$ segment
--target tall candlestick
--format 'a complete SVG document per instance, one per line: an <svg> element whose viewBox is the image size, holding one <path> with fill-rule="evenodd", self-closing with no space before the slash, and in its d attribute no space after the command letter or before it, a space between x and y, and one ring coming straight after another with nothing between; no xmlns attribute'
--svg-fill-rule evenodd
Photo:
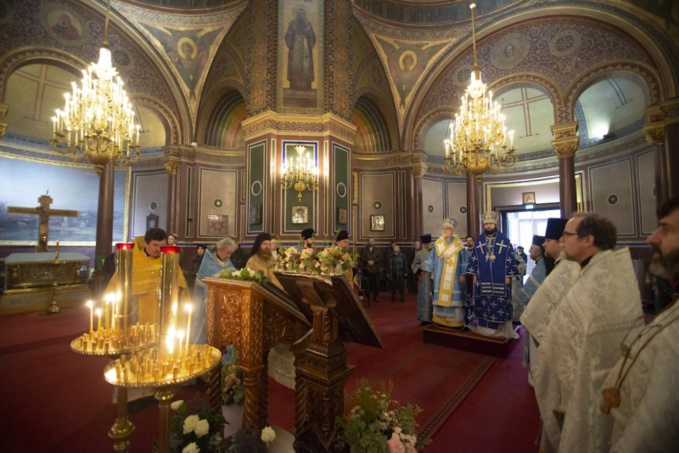
<svg viewBox="0 0 679 453"><path fill-rule="evenodd" d="M108 331L110 328L110 300L110 296L106 294L105 299L105 329Z"/></svg>
<svg viewBox="0 0 679 453"><path fill-rule="evenodd" d="M101 308L97 308L96 312L98 319L97 327L97 331L98 333L101 329L101 320L102 312Z"/></svg>
<svg viewBox="0 0 679 453"><path fill-rule="evenodd" d="M181 358L182 354L184 350L183 345L184 345L183 340L184 342L184 331L180 330L176 333L178 340L178 349L177 347L178 354L178 358Z"/></svg>
<svg viewBox="0 0 679 453"><path fill-rule="evenodd" d="M186 305L185 303L185 309L188 313L187 321L186 334L185 353L188 357L189 350L190 334L191 321L192 309L192 305L187 303Z"/></svg>
<svg viewBox="0 0 679 453"><path fill-rule="evenodd" d="M93 305L94 305L92 300L89 300L86 304L90 309L90 332L94 331L93 330Z"/></svg>

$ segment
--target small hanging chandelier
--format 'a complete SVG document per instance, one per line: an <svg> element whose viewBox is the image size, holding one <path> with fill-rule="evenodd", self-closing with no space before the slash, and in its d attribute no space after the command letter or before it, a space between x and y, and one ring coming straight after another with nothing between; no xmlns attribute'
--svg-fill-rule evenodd
<svg viewBox="0 0 679 453"><path fill-rule="evenodd" d="M292 188L298 192L298 201L301 202L303 192L306 190L313 192L318 189L318 168L315 163L313 157L305 156L306 148L303 144L293 147L297 152L297 157L288 157L283 164L281 171L282 175L281 184L284 190L288 190Z"/></svg>
<svg viewBox="0 0 679 453"><path fill-rule="evenodd" d="M501 111L501 107L499 103L493 101L492 92L486 90L486 84L482 83L477 60L475 26L475 13L476 3L472 2L470 6L472 17L473 68L471 76L471 82L465 91L465 95L461 99L460 112L455 115L455 119L449 128L449 135L445 142L445 162L443 166L444 171L460 175L473 174L479 177L486 172L497 173L503 169L515 165L518 159L514 153L513 138L513 131L507 132L504 122L505 118Z"/></svg>
<svg viewBox="0 0 679 453"><path fill-rule="evenodd" d="M57 109L53 120L53 137L51 141L52 149L62 154L69 155L75 160L81 161L86 158L95 165L96 172L100 174L104 165L111 161L118 165L124 165L140 159L139 142L140 125L135 124L135 116L133 108L124 89L124 85L112 63L108 40L108 29L110 6L110 0L107 4L103 44L99 54L99 62L90 64L87 69L82 71L83 76L79 86L72 81L72 93L65 93L65 105L63 109Z"/></svg>

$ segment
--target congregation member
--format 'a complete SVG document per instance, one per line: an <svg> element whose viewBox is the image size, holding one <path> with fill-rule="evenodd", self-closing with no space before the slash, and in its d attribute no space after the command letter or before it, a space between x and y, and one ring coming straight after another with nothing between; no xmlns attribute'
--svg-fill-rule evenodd
<svg viewBox="0 0 679 453"><path fill-rule="evenodd" d="M268 233L260 233L256 238L246 265L247 268L256 271L261 271L265 277L269 279L275 285L282 290L282 286L274 274L275 261L274 260L271 253L271 235Z"/></svg>
<svg viewBox="0 0 679 453"><path fill-rule="evenodd" d="M432 245L431 244L432 238L431 234L425 234L420 237L420 241L422 245L422 249L417 252L411 266L413 272L417 280L418 285L417 298L417 317L420 321L421 326L427 325L432 323L432 289L431 274L423 269L424 264L429 257Z"/></svg>
<svg viewBox="0 0 679 453"><path fill-rule="evenodd" d="M381 255L375 246L375 240L370 238L366 247L362 249L359 256L361 273L363 277L363 282L368 284L363 287L363 291L368 301L370 300L371 292L374 301L377 302L379 293L379 278ZM390 262L388 259L387 264Z"/></svg>
<svg viewBox="0 0 679 453"><path fill-rule="evenodd" d="M200 244L196 246L196 254L191 260L187 274L187 283L190 288L194 288L195 284L196 277L200 268L200 265L203 259L205 252L207 248L205 244Z"/></svg>
<svg viewBox="0 0 679 453"><path fill-rule="evenodd" d="M498 230L499 215L493 211L487 211L482 217L484 231L476 241L467 269L468 273L474 275L474 300L473 317L477 324L472 330L480 335L505 338L519 338L513 329L512 323L513 311L510 286L512 277L518 276L512 245L506 236Z"/></svg>
<svg viewBox="0 0 679 453"><path fill-rule="evenodd" d="M415 241L412 248L406 255L407 261L409 264L408 269L409 267L407 280L408 292L412 294L417 294L417 278L414 273L411 269L412 264L418 252L422 250L422 246L421 241Z"/></svg>
<svg viewBox="0 0 679 453"><path fill-rule="evenodd" d="M406 257L400 250L400 246L396 245L394 247L394 252L391 257L388 264L391 294L391 301L394 302L396 292L400 292L400 302L404 302L404 295L405 279L408 274L408 262Z"/></svg>
<svg viewBox="0 0 679 453"><path fill-rule="evenodd" d="M306 228L301 233L301 240L297 247L297 252L300 253L304 251L314 254L315 232L313 228Z"/></svg>
<svg viewBox="0 0 679 453"><path fill-rule="evenodd" d="M465 309L466 295L464 283L464 276L468 263L468 257L461 240L454 232L457 222L454 218L450 217L444 220L442 224L442 236L437 239L429 256L422 269L430 274L430 279L433 284L433 296L432 303L433 307L432 322L440 326L463 329L465 325Z"/></svg>
<svg viewBox="0 0 679 453"><path fill-rule="evenodd" d="M278 257L278 237L272 234L271 239L271 254L273 259L276 260Z"/></svg>
<svg viewBox="0 0 679 453"><path fill-rule="evenodd" d="M667 279L675 290L670 301L638 335L628 335L623 344L623 353L605 381L602 392L601 410L614 420L610 444L610 453L655 453L679 451L679 306L676 302L679 297L677 290L679 279L679 198L673 198L660 205L657 211L659 226L647 241L653 253L649 270L656 276Z"/></svg>
<svg viewBox="0 0 679 453"><path fill-rule="evenodd" d="M241 243L236 242L237 246L236 250L232 254L230 259L232 263L236 270L240 270L245 267L249 258L249 253L243 248Z"/></svg>
<svg viewBox="0 0 679 453"><path fill-rule="evenodd" d="M541 449L546 452L587 452L592 453L608 451L607 439L611 436L612 419L599 411L600 394L604 379L617 360L620 346L626 336L634 337L642 315L639 291L628 247L616 247L617 237L615 225L609 220L597 214L575 214L567 223L563 231L563 247L565 259L575 262L580 269L578 275L555 310L538 348L540 358L538 371L534 377L536 397L544 425ZM563 421L561 425L554 414L562 414ZM556 276L555 271L550 274L550 279ZM557 270L564 265L559 263Z"/></svg>
<svg viewBox="0 0 679 453"><path fill-rule="evenodd" d="M192 318L191 334L190 343L197 344L202 344L206 343L207 289L207 285L201 280L207 277L212 277L217 276L224 270L234 271L236 270L230 260L231 255L237 248L236 242L230 238L224 238L218 242L211 248L205 252L196 276L194 292L194 312Z"/></svg>
<svg viewBox="0 0 679 453"><path fill-rule="evenodd" d="M167 245L174 246L180 246L177 244L178 240L178 235L175 233L168 233L167 238ZM183 248L180 248L180 257L179 261L180 265L180 267L183 262L184 252Z"/></svg>

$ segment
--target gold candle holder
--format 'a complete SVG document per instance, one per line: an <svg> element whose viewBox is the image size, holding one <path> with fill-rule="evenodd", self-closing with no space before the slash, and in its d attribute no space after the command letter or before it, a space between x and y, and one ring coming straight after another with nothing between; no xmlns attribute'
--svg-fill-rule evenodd
<svg viewBox="0 0 679 453"><path fill-rule="evenodd" d="M173 334L177 324L177 312L179 297L179 292L178 281L180 269L179 265L180 251L180 247L174 246L163 246L161 249L161 280L159 308L160 317L159 322L159 340L158 345L162 356L168 355L174 341Z"/></svg>
<svg viewBox="0 0 679 453"><path fill-rule="evenodd" d="M123 337L127 336L131 323L132 285L132 264L134 243L117 243L116 247L118 282L118 295L121 299L120 302L121 306L117 314L117 318L114 323L122 332Z"/></svg>

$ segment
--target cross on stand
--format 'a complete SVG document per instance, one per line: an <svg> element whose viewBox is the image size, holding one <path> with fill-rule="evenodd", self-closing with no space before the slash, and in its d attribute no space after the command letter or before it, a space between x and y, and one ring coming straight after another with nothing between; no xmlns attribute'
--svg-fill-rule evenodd
<svg viewBox="0 0 679 453"><path fill-rule="evenodd" d="M35 250L37 252L49 252L47 247L49 234L49 220L50 216L69 217L78 217L78 210L72 210L50 209L53 200L48 194L38 197L39 206L34 208L8 206L7 210L8 214L12 214L35 215L39 216L38 241Z"/></svg>

